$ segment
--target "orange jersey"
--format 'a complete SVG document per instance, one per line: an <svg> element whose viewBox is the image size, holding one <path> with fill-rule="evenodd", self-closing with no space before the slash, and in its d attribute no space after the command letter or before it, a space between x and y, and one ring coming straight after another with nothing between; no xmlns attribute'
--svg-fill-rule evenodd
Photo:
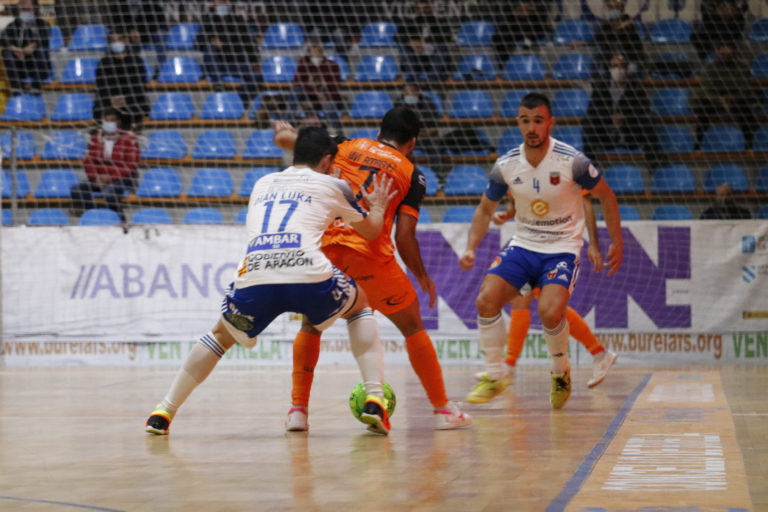
<svg viewBox="0 0 768 512"><path fill-rule="evenodd" d="M325 232L322 242L324 247L335 244L347 246L377 261L383 262L393 258L395 248L390 236L396 214L406 214L418 217L419 208L426 189L426 182L421 172L401 153L390 145L368 139L361 138L345 141L338 145L338 151L332 166L332 174L338 176L350 184L354 192L359 195L359 191L362 185L368 190L375 175L381 172L393 180L392 191L396 191L396 195L392 198L384 215L384 225L381 233L375 240L368 240L355 230L345 225L341 219L337 219Z"/></svg>

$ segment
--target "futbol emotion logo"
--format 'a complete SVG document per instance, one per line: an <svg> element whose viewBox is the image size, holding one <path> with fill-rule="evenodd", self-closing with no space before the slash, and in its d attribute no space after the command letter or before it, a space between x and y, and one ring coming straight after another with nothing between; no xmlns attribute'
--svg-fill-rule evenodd
<svg viewBox="0 0 768 512"><path fill-rule="evenodd" d="M531 210L534 215L541 217L547 215L550 211L548 203L540 199L535 199L531 204Z"/></svg>

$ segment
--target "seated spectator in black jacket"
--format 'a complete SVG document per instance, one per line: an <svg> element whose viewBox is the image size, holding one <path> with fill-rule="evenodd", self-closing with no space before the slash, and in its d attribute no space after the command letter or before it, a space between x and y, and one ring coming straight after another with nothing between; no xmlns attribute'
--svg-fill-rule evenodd
<svg viewBox="0 0 768 512"><path fill-rule="evenodd" d="M748 210L737 205L734 200L732 188L726 183L722 183L716 189L716 195L714 203L701 214L700 219L705 220L714 220L721 219L726 220L751 219L752 215Z"/></svg>
<svg viewBox="0 0 768 512"><path fill-rule="evenodd" d="M30 78L32 91L40 95L43 80L51 74L51 67L49 51L50 27L47 22L39 18L36 12L37 8L36 1L30 0L18 0L18 16L9 24L5 28L0 35L0 44L2 48L2 55L11 89L13 94L20 94L24 87L24 81Z"/></svg>
<svg viewBox="0 0 768 512"><path fill-rule="evenodd" d="M407 25L402 27L398 34L398 39L400 43L400 70L405 81L419 81L424 82L443 81L446 76L446 65L444 55L437 51L434 45L426 41L419 27L415 25Z"/></svg>
<svg viewBox="0 0 768 512"><path fill-rule="evenodd" d="M166 58L165 49L165 39L168 27L162 3L155 0L112 0L106 4L110 31L127 33L129 45L133 47L134 53L139 54L145 45L152 45L155 51L158 64L162 65Z"/></svg>
<svg viewBox="0 0 768 512"><path fill-rule="evenodd" d="M433 157L439 155L438 144L438 127L437 125L439 118L438 110L433 100L422 93L421 86L415 82L409 82L404 85L403 93L395 102L395 106L405 106L416 112L419 116L421 121L421 129L417 142L416 149L422 151L426 157Z"/></svg>
<svg viewBox="0 0 768 512"><path fill-rule="evenodd" d="M130 49L127 43L127 33L110 32L110 48L107 54L101 58L96 70L96 95L93 115L94 119L101 119L105 109L109 107L116 109L125 117L129 119L131 129L135 131L139 130L144 117L149 113L150 107L146 92L146 72L142 59Z"/></svg>
<svg viewBox="0 0 768 512"><path fill-rule="evenodd" d="M633 18L625 13L625 0L605 0L605 18L597 27L595 33L595 41L599 47L595 64L602 70L608 70L610 58L617 53L621 53L627 58L629 75L643 74L646 62L646 58L642 42Z"/></svg>
<svg viewBox="0 0 768 512"><path fill-rule="evenodd" d="M700 60L704 61L709 56L723 43L737 43L744 39L746 2L742 2L738 0L702 0L700 5L702 21L694 30L692 36L692 42L696 49Z"/></svg>
<svg viewBox="0 0 768 512"><path fill-rule="evenodd" d="M479 4L478 9L479 17L495 22L496 31L492 39L499 65L503 66L506 61L515 51L517 47L529 48L540 43L552 34L553 28L550 18L553 5L552 0L487 0Z"/></svg>
<svg viewBox="0 0 768 512"><path fill-rule="evenodd" d="M585 154L591 158L598 154L621 148L632 150L640 149L645 153L646 159L657 164L663 157L658 146L658 141L650 115L650 103L647 91L639 81L628 78L628 62L621 53L611 57L609 70L610 78L606 80L601 79L594 83L586 117L582 121L584 149Z"/></svg>

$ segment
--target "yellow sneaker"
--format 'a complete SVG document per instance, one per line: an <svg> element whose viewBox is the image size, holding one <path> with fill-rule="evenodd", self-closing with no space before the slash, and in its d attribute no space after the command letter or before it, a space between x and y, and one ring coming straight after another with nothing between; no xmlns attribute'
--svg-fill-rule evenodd
<svg viewBox="0 0 768 512"><path fill-rule="evenodd" d="M472 403L486 403L505 390L508 384L509 380L506 376L498 380L491 380L487 374L483 374L482 379L467 396L466 401Z"/></svg>
<svg viewBox="0 0 768 512"><path fill-rule="evenodd" d="M172 415L166 411L160 408L160 404L158 404L156 410L152 412L145 424L145 431L157 435L168 435L170 424L172 420Z"/></svg>
<svg viewBox="0 0 768 512"><path fill-rule="evenodd" d="M551 380L550 403L554 409L561 409L567 402L571 393L571 384L570 371L567 370L563 373L559 374L551 373Z"/></svg>

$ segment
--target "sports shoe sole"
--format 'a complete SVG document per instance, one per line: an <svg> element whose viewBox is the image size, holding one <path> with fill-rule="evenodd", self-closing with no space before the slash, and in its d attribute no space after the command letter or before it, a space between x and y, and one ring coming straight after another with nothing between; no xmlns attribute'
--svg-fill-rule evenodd
<svg viewBox="0 0 768 512"><path fill-rule="evenodd" d="M618 357L618 353L612 353L605 357L610 357L610 359L607 367L606 367L604 375L600 379L596 381L591 381L591 380L587 383L588 388L593 388L600 384L604 381L607 376L608 371L616 361Z"/></svg>
<svg viewBox="0 0 768 512"><path fill-rule="evenodd" d="M362 413L360 419L364 423L368 425L367 430L375 434L388 435L389 430L384 424L381 417L377 415Z"/></svg>

